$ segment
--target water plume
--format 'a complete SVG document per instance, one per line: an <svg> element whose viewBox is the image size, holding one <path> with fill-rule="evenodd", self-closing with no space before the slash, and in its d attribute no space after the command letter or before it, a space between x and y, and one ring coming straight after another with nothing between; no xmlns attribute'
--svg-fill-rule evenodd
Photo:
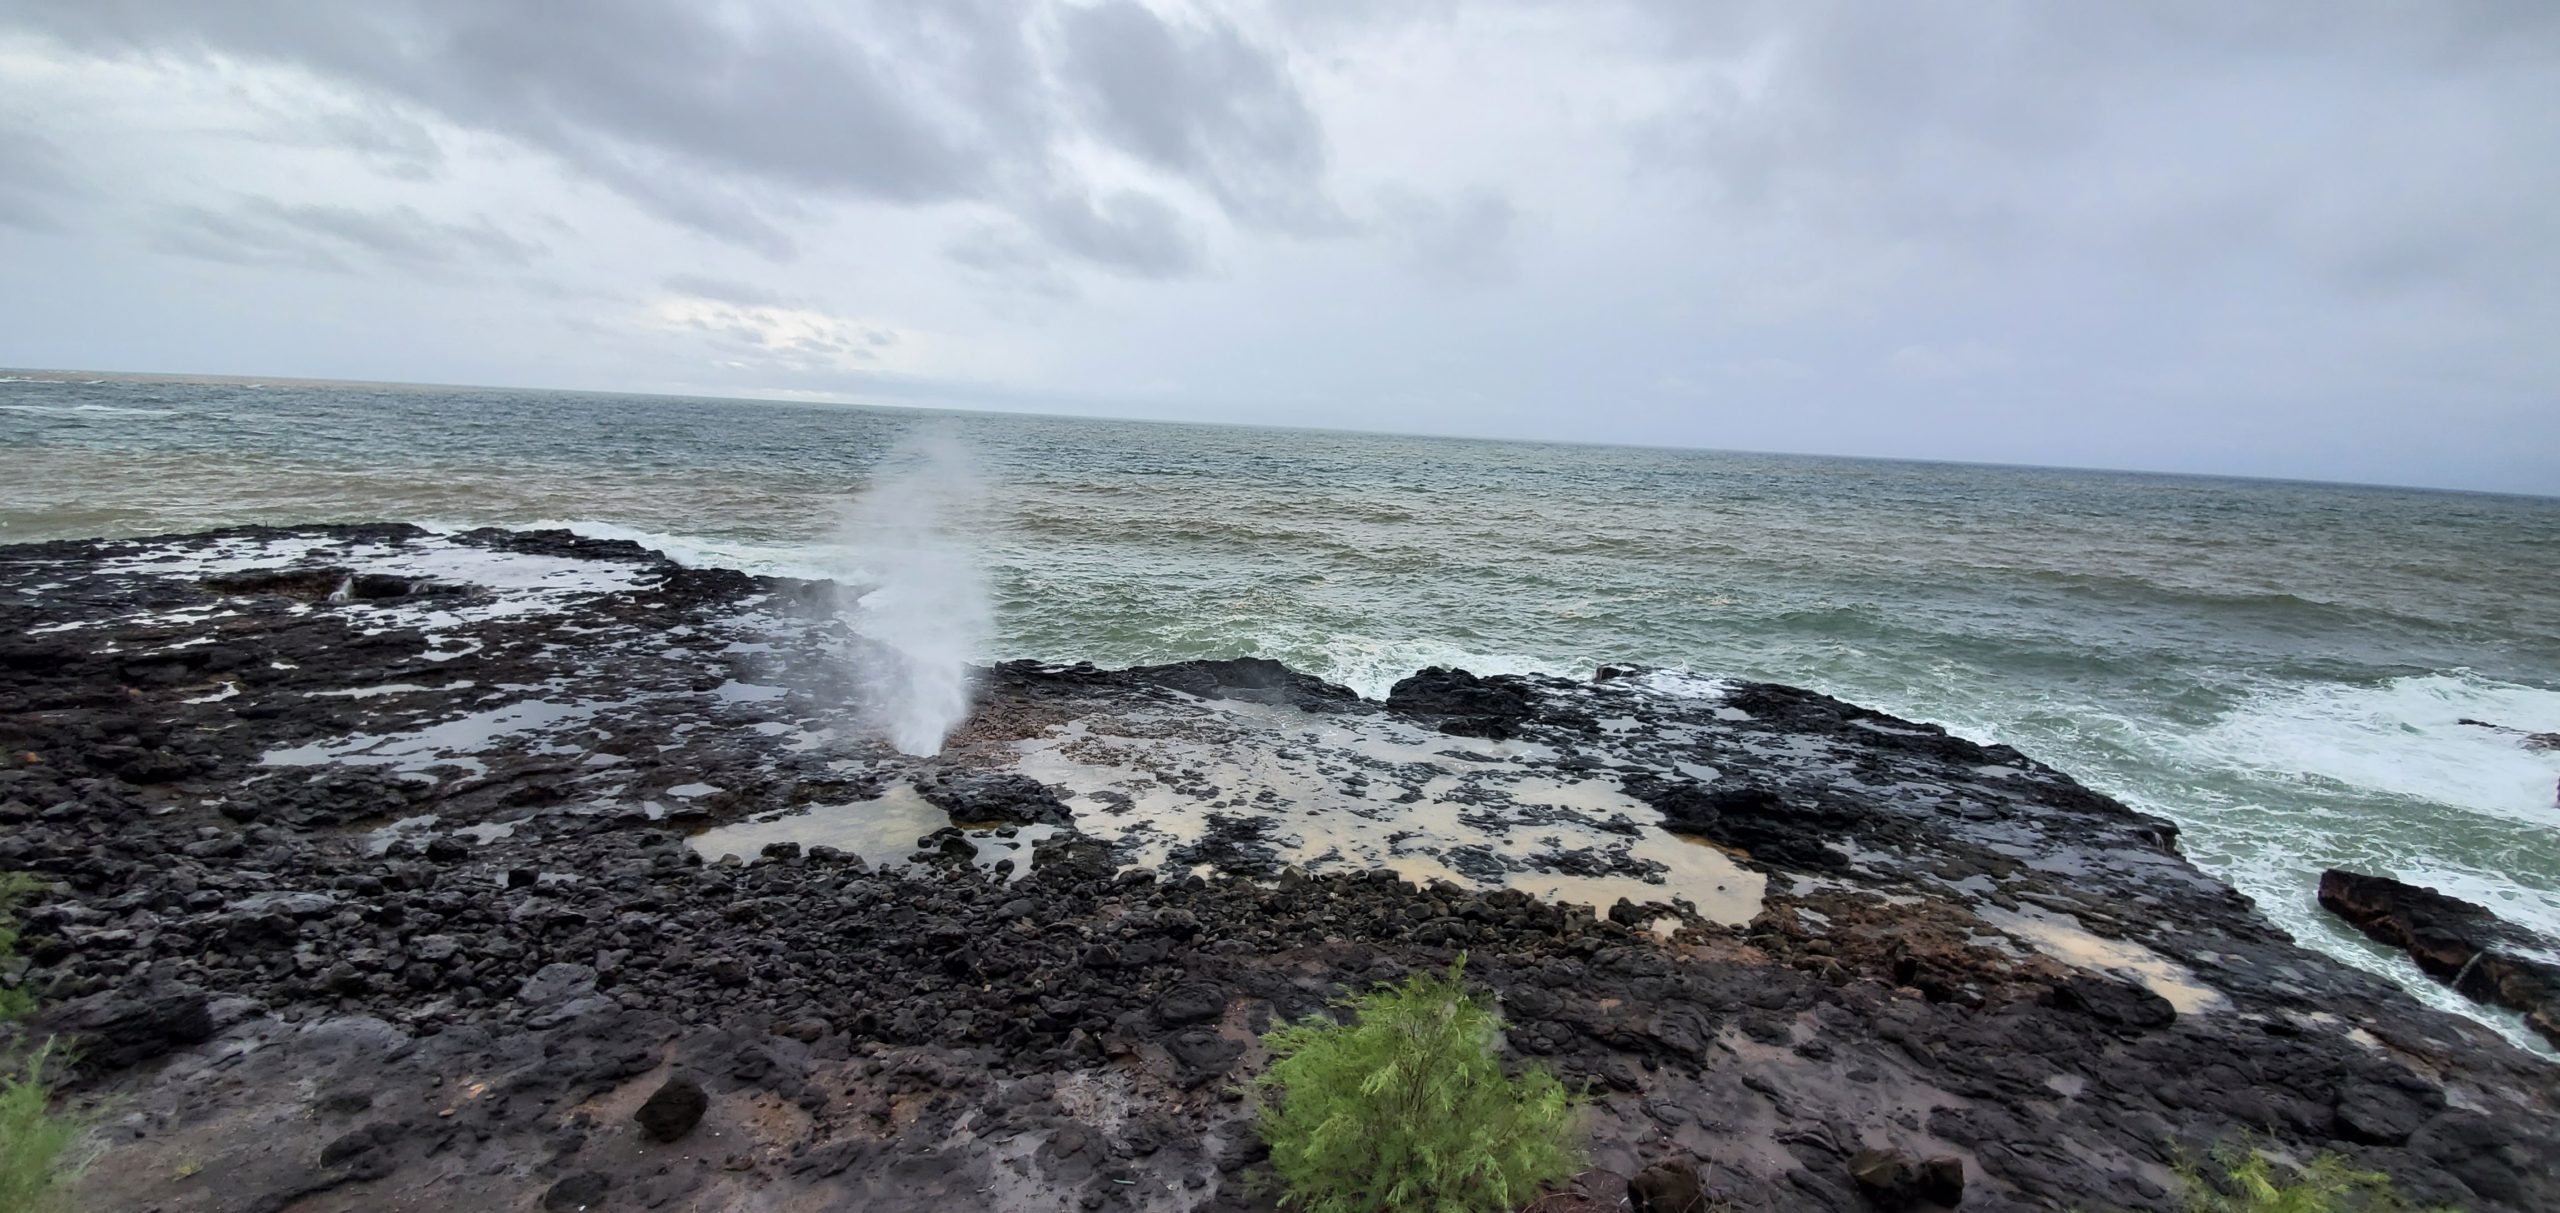
<svg viewBox="0 0 2560 1213"><path fill-rule="evenodd" d="M840 586L838 610L868 642L853 664L866 722L907 755L933 756L970 710L975 691L975 662L991 630L991 608L987 582L962 531L968 515L983 498L983 487L968 449L949 431L937 428L910 434L884 461L867 488L844 507L839 542L863 574L861 587Z"/></svg>

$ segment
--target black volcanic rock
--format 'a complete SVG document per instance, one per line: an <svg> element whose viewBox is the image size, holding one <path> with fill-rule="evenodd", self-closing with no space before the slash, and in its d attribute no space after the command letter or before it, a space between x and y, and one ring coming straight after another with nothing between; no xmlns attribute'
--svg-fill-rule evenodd
<svg viewBox="0 0 2560 1213"><path fill-rule="evenodd" d="M1637 774L1622 781L1628 794L1661 811L1663 829L1704 838L1743 851L1758 863L1812 870L1845 868L1848 859L1831 844L1851 842L1866 821L1862 814L1840 811L1819 800L1791 802L1768 788L1746 783L1705 785L1689 780Z"/></svg>
<svg viewBox="0 0 2560 1213"><path fill-rule="evenodd" d="M2054 987L2052 1002L2057 1008L2080 1013L2109 1025L2137 1031L2166 1027L2176 1019L2175 1007L2165 998L2141 986L2097 976L2075 975Z"/></svg>
<svg viewBox="0 0 2560 1213"><path fill-rule="evenodd" d="M601 1207L611 1186L610 1178L593 1171L581 1171L562 1178L547 1189L542 1202L543 1208L550 1213L573 1213Z"/></svg>
<svg viewBox="0 0 2560 1213"><path fill-rule="evenodd" d="M1050 788L1023 774L978 772L950 776L919 788L926 799L946 811L955 825L979 825L991 823L1071 825L1072 811Z"/></svg>
<svg viewBox="0 0 2560 1213"><path fill-rule="evenodd" d="M1060 1208L1246 1208L1262 1151L1234 1087L1262 1062L1253 1033L1467 956L1466 980L1500 1000L1507 1062L1536 1061L1594 1097L1591 1150L1607 1174L1714 1153L1693 1194L1717 1205L1842 1213L1874 1207L1847 1165L1860 1147L1897 1150L1885 1199L1934 1199L1923 1180L1961 1177L1966 1208L2164 1209L2163 1145L2255 1135L2298 1157L2334 1149L2425 1203L2484 1210L2560 1208L2560 1104L2546 1063L2365 973L2296 947L2236 893L2176 854L2174 830L2019 754L1801 690L1758 683L1691 695L1640 672L1594 681L1431 673L1381 705L1268 661L1188 662L1126 671L1015 661L985 672L971 721L930 761L843 727L857 679L834 679L837 586L677 566L631 543L359 526L0 547L0 868L33 875L14 983L46 1006L37 1031L84 1025L92 1062L67 1094L131 1110L78 1193L93 1208L194 1207L209 1189L172 1176L171 1150L202 1159L226 1206L727 1208L759 1202L923 1213L1025 1190ZM487 566L484 589L328 604L206 587L222 567L423 581ZM1058 823L967 838L878 797L919 788L954 819ZM798 820L713 863L687 832ZM1000 863L906 863L918 834ZM540 592L502 590L518 552L542 557ZM2203 1002L2176 1012L2148 985L2164 973ZM1481 747L1430 734L1453 727L1537 744ZM1579 893L1568 906L1523 891L1547 882ZM273 1126L306 1123L306 1141L281 1149Z"/></svg>
<svg viewBox="0 0 2560 1213"><path fill-rule="evenodd" d="M1851 1176L1871 1204L1880 1210L1911 1210L1925 1208L1953 1208L1962 1200L1965 1173L1960 1158L1944 1157L1922 1160L1897 1150L1864 1149L1851 1156L1848 1165Z"/></svg>
<svg viewBox="0 0 2560 1213"><path fill-rule="evenodd" d="M661 1142L674 1142L689 1133L701 1119L708 1107L708 1096L698 1082L689 1076L678 1074L671 1077L649 1096L634 1113L634 1118L650 1136Z"/></svg>
<svg viewBox="0 0 2560 1213"><path fill-rule="evenodd" d="M2560 750L2560 732L2549 732L2537 733L2491 722L2468 718L2462 718L2457 722L2462 725L2482 728L2515 736L2524 749L2544 752Z"/></svg>
<svg viewBox="0 0 2560 1213"><path fill-rule="evenodd" d="M1537 713L1538 698L1532 686L1513 676L1480 677L1462 669L1429 667L1392 685L1385 704L1390 710L1415 716L1438 717L1441 731L1455 735L1507 739Z"/></svg>
<svg viewBox="0 0 2560 1213"><path fill-rule="evenodd" d="M1313 712L1335 711L1359 703L1358 696L1346 688L1298 672L1275 660L1248 657L1218 660L1197 660L1125 670L1125 678L1159 685L1203 697L1289 705Z"/></svg>
<svg viewBox="0 0 2560 1213"><path fill-rule="evenodd" d="M1636 1173L1627 1183L1627 1206L1635 1213L1708 1213L1709 1207L1697 1165L1684 1159L1654 1163Z"/></svg>
<svg viewBox="0 0 2560 1213"><path fill-rule="evenodd" d="M126 1067L211 1038L215 1025L204 990L173 982L146 981L130 987L104 991L64 1005L42 1017L43 1029L70 1038L83 1064L104 1068Z"/></svg>
<svg viewBox="0 0 2560 1213"><path fill-rule="evenodd" d="M2516 1009L2537 1032L2560 1045L2560 965L2544 958L2560 953L2553 943L2502 919L2486 908L2424 886L2413 886L2393 879L2330 869L2323 872L2318 890L2318 903L2374 939L2405 950L2425 973L2472 999Z"/></svg>

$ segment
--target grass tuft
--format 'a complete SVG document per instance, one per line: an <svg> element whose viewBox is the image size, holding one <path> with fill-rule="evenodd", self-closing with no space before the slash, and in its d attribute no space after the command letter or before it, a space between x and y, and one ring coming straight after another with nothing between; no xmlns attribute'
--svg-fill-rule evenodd
<svg viewBox="0 0 2560 1213"><path fill-rule="evenodd" d="M2191 1160L2180 1164L2177 1171L2184 1187L2180 1208L2186 1213L2415 1213L2420 1208L2399 1195L2386 1173L2356 1170L2338 1155L2323 1153L2298 1166L2279 1162L2267 1152L2244 1143L2225 1142L2213 1148L2211 1175ZM2433 1213L2458 1213L2447 1208Z"/></svg>
<svg viewBox="0 0 2560 1213"><path fill-rule="evenodd" d="M45 1070L55 1051L49 1043L24 1059L23 1068L0 1076L0 1209L16 1213L48 1213L67 1208L68 1190L85 1163L73 1148L88 1126L78 1118L52 1113Z"/></svg>
<svg viewBox="0 0 2560 1213"><path fill-rule="evenodd" d="M1543 1068L1531 1066L1515 1077L1505 1075L1494 1043L1502 1022L1487 1000L1466 991L1461 956L1444 974L1427 974L1339 1002L1355 1017L1347 1023L1316 1018L1275 1029L1263 1038L1276 1059L1254 1085L1278 1096L1263 1103L1258 1130L1269 1147L1283 1205L1313 1213L1462 1213L1514 1209L1581 1169L1580 1099Z"/></svg>
<svg viewBox="0 0 2560 1213"><path fill-rule="evenodd" d="M9 1213L52 1213L67 1208L68 1190L85 1161L75 1155L74 1146L88 1128L84 1119L52 1113L47 1069L58 1053L50 1039L0 1070L0 1210ZM14 958L19 935L15 911L21 902L40 885L25 873L0 873L0 968ZM22 989L0 986L0 1026L10 1025L33 1013L33 1001Z"/></svg>

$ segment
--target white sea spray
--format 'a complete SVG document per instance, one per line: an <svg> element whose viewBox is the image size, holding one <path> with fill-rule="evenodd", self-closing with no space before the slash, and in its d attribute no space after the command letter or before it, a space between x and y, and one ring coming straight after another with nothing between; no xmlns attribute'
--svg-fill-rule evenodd
<svg viewBox="0 0 2560 1213"><path fill-rule="evenodd" d="M991 633L992 611L987 581L965 532L967 520L985 499L983 483L969 449L946 430L928 429L908 436L884 461L867 487L843 508L837 541L863 575L858 586L838 581L838 610L869 643L854 664L864 723L905 754L935 755L970 710L975 689L974 666Z"/></svg>

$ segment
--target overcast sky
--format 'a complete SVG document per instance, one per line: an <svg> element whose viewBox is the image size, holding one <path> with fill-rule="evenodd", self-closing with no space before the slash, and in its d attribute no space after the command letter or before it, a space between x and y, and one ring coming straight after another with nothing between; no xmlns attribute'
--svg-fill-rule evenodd
<svg viewBox="0 0 2560 1213"><path fill-rule="evenodd" d="M1707 3L1691 0L1241 4L419 0L9 0L0 14L0 365L669 391L1676 445L2300 476L2560 493L2560 3Z"/></svg>

